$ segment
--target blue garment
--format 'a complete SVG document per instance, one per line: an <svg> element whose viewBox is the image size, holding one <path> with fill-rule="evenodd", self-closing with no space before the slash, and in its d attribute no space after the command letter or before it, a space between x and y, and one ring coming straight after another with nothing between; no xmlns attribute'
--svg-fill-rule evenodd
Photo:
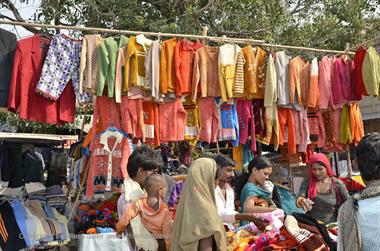
<svg viewBox="0 0 380 251"><path fill-rule="evenodd" d="M96 227L97 234L98 233L113 233L115 232L113 228L107 227Z"/></svg>
<svg viewBox="0 0 380 251"><path fill-rule="evenodd" d="M255 196L260 197L266 199L268 199L270 195L270 192L262 188L261 188L250 182L247 182L243 188L241 192L240 198L241 208L241 213L245 213L245 204L247 200L251 197ZM242 220L241 225L245 225L250 223L247 221L243 221Z"/></svg>
<svg viewBox="0 0 380 251"><path fill-rule="evenodd" d="M245 211L245 204L248 199L253 196L262 197L260 198L268 199L270 195L270 192L262 188L261 188L250 182L247 182L243 188L241 192L240 198L241 208L241 212L244 213Z"/></svg>
<svg viewBox="0 0 380 251"><path fill-rule="evenodd" d="M222 141L226 141L231 142L232 146L238 146L239 144L239 125L238 118L235 101L222 103L221 99L219 98L215 98L216 106L220 116L220 123L219 130L220 128L219 136L219 140Z"/></svg>
<svg viewBox="0 0 380 251"><path fill-rule="evenodd" d="M289 190L281 186L275 185L275 189L277 192L279 196L280 201L279 201L281 205L276 205L278 206L282 209L284 210L285 214L300 213L305 213L302 209L297 207L296 204L296 200L295 198Z"/></svg>
<svg viewBox="0 0 380 251"><path fill-rule="evenodd" d="M244 168L247 168L249 164L253 158L252 150L251 149L251 144L249 143L247 143L243 145L243 164Z"/></svg>
<svg viewBox="0 0 380 251"><path fill-rule="evenodd" d="M26 214L25 210L20 200L14 200L9 202L12 208L17 224L19 227L22 234L27 247L32 247L35 243L32 238L33 233L29 233L27 229L28 220Z"/></svg>
<svg viewBox="0 0 380 251"><path fill-rule="evenodd" d="M53 220L59 223L61 229L62 235L57 237L58 240L65 241L67 239L66 232L66 226L65 224L58 221L54 216L54 214L51 207L46 204L43 204L43 207L46 214L48 218Z"/></svg>
<svg viewBox="0 0 380 251"><path fill-rule="evenodd" d="M377 223L380 222L380 197L371 198L358 201L359 208L358 211L358 220L360 228L362 242L363 246L363 250L370 251L375 251L380 250L380 243L379 239L380 229L380 225Z"/></svg>

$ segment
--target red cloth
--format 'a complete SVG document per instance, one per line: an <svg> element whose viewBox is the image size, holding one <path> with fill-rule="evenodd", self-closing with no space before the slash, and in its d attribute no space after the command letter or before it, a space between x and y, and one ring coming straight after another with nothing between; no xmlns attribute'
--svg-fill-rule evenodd
<svg viewBox="0 0 380 251"><path fill-rule="evenodd" d="M355 67L354 74L355 83L354 87L354 91L356 96L360 97L363 95L368 96L364 83L362 75L362 67L363 63L366 53L366 48L359 48L356 52L354 58Z"/></svg>
<svg viewBox="0 0 380 251"><path fill-rule="evenodd" d="M339 178L346 186L347 190L351 191L358 192L364 189L366 187L364 186L358 182L352 179L348 178Z"/></svg>
<svg viewBox="0 0 380 251"><path fill-rule="evenodd" d="M308 172L309 180L308 197L311 199L315 198L317 194L317 179L312 172L312 165L316 163L321 162L326 168L328 176L330 177L334 176L332 171L330 162L326 156L327 155L325 155L321 153L315 153L315 154L311 156L309 163L308 162L309 168Z"/></svg>
<svg viewBox="0 0 380 251"><path fill-rule="evenodd" d="M31 37L24 39L18 41L13 64L12 78L9 91L8 110L12 112L18 112L20 118L35 121L52 124L62 124L66 122L73 122L75 113L75 95L71 82L67 85L59 99L54 102L43 97L36 93L35 89L40 77L42 68L50 42L50 40L43 38L38 34Z"/></svg>

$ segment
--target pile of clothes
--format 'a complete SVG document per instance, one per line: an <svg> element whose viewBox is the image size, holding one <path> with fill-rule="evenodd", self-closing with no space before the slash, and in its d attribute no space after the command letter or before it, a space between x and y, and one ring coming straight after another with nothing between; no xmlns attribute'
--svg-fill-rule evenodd
<svg viewBox="0 0 380 251"><path fill-rule="evenodd" d="M297 213L286 216L281 227L271 224L263 231L258 230L252 223L245 225L227 233L227 251L255 251L278 250L302 250L307 251L322 250L327 251L332 250L336 250L336 244L331 237L333 231L336 231L332 225L331 229L332 231L328 230L325 225L320 224L308 215Z"/></svg>
<svg viewBox="0 0 380 251"><path fill-rule="evenodd" d="M76 227L76 234L88 234L111 233L115 232L115 226L118 220L117 207L117 202L118 196L114 195L113 197L100 203L83 203L78 206L76 220L75 219Z"/></svg>

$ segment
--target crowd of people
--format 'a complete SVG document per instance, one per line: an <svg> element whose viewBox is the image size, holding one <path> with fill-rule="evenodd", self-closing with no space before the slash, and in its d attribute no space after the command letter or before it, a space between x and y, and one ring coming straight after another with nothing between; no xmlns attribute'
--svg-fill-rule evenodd
<svg viewBox="0 0 380 251"><path fill-rule="evenodd" d="M154 247L158 250L200 250L205 251L226 250L226 229L233 228L238 223L252 222L261 230L268 223L261 215L280 210L273 200L273 184L269 179L272 172L272 164L267 158L260 156L254 158L249 164L247 173L243 173L232 187L232 181L235 177L235 161L228 157L220 154L199 158L193 162L186 177L185 184L177 206L174 221L171 221L168 208L163 201L167 190L167 184L159 173L162 162L159 154L149 147L142 146L135 149L129 159L127 169L131 180L127 182L131 188L129 194L121 194L118 204L119 221L116 228L119 233L129 233L131 248L149 250ZM302 209L306 214L317 220L326 224L338 221L338 250L380 250L380 242L378 238L380 226L373 222L380 222L380 133L372 133L365 136L357 146L357 164L366 187L363 191L354 194L350 197L345 185L338 179L334 177L330 162L324 153L314 153L308 164L308 178L303 181L299 193L294 201L294 208ZM280 219L285 222L287 215Z"/></svg>

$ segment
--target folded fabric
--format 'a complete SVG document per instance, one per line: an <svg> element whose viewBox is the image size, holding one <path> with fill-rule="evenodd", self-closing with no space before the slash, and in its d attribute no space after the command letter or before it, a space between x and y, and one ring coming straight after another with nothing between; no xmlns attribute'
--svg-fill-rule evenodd
<svg viewBox="0 0 380 251"><path fill-rule="evenodd" d="M280 230L283 225L281 218L284 218L285 215L283 210L279 209L276 210L271 212L261 214L261 218L268 221L271 225L273 232L274 230L276 234L280 233Z"/></svg>
<svg viewBox="0 0 380 251"><path fill-rule="evenodd" d="M113 233L115 232L113 228L107 227L96 227L97 234L98 233Z"/></svg>

